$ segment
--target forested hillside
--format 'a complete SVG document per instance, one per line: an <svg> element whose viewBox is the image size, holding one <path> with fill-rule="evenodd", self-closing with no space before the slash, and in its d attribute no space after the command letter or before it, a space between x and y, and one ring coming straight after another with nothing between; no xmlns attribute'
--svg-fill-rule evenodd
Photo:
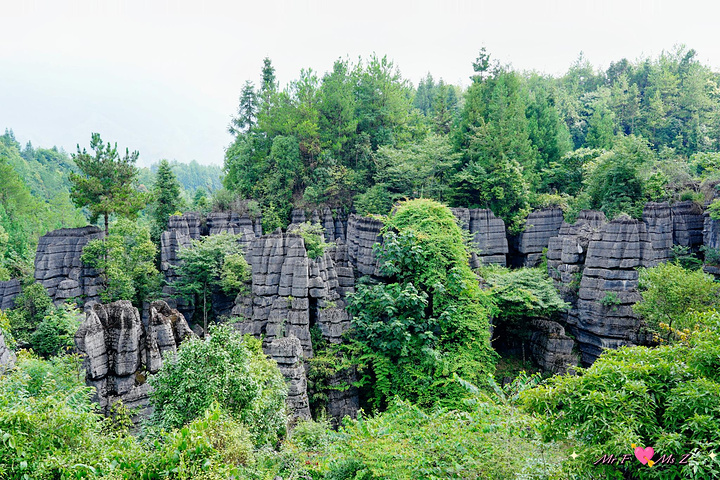
<svg viewBox="0 0 720 480"><path fill-rule="evenodd" d="M70 173L79 171L72 157L58 148L35 148L29 141L24 147L16 140L12 130L6 129L4 135L0 136L0 168L2 172L2 200L0 206L0 280L26 275L31 269L38 237L53 229L83 226L87 221L83 212L74 205L70 196ZM211 209L211 194L221 186L221 168L217 166L205 166L193 161L189 164L172 162L170 167L177 177L180 188L177 199L190 206L198 206L195 197L200 201L199 208ZM139 168L137 183L142 191L153 190L159 165L154 163L150 168Z"/></svg>
<svg viewBox="0 0 720 480"><path fill-rule="evenodd" d="M680 46L657 57L617 61L600 71L581 55L562 77L519 71L482 51L468 62L469 85L451 85L429 73L415 87L387 57L336 61L328 73L304 70L286 86L279 85L272 60L265 57L257 85L249 79L242 87L223 167L160 161L149 168L137 168L139 154L92 133L73 154L18 143L9 129L0 142L0 478L361 480L472 479L720 479L720 74L698 61L696 52Z"/></svg>
<svg viewBox="0 0 720 480"><path fill-rule="evenodd" d="M605 71L598 71L581 55L561 78L515 70L482 51L472 64L470 86L465 90L429 75L415 88L389 59L374 56L355 63L338 59L331 71L323 74L306 69L283 89L277 83L273 64L266 58L259 86L248 81L242 89L238 112L229 130L236 136L226 155L224 185L244 197L257 199L287 222L291 206L354 207L359 213L385 213L398 198L430 197L454 206L489 207L517 231L520 221L533 206L556 202L572 213L584 208L599 208L612 217L623 211L637 217L644 201L678 198L697 198L699 182L713 176L720 159L720 75L698 62L695 51L681 46L656 58L614 61Z"/></svg>

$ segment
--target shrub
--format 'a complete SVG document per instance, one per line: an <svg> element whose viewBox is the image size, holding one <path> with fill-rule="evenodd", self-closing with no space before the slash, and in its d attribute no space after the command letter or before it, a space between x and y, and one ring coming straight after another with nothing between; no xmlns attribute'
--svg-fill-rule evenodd
<svg viewBox="0 0 720 480"><path fill-rule="evenodd" d="M61 305L59 308L55 309L44 318L30 337L30 347L38 354L46 358L62 354L74 348L74 336L78 329L82 321L83 316L82 312L73 306L67 305Z"/></svg>
<svg viewBox="0 0 720 480"><path fill-rule="evenodd" d="M628 347L605 351L589 369L579 369L576 376L555 376L548 380L547 384L521 393L524 408L542 418L540 429L545 440L576 439L579 458L571 464L583 469L594 468L598 478L664 479L669 478L716 478L720 471L720 461L707 455L720 447L720 338L718 334L719 318L714 314L712 324L689 334L686 340L673 345L654 348ZM692 460L686 465L657 464L652 468L642 468L635 462L611 465L590 465L604 455L632 455L632 444L655 447L656 460L662 455L673 455L678 463L684 454L692 453Z"/></svg>
<svg viewBox="0 0 720 480"><path fill-rule="evenodd" d="M302 222L293 233L299 234L304 240L306 250L309 258L316 259L322 256L327 248L335 247L335 243L325 243L325 231L321 224L312 224L308 222Z"/></svg>
<svg viewBox="0 0 720 480"><path fill-rule="evenodd" d="M174 359L170 353L158 373L148 378L154 389L151 395L154 412L153 423L169 429L181 427L195 419L216 402L235 419L246 425L258 445L276 442L285 427L285 399L287 388L283 378L275 363L263 354L259 341L249 337L244 338L227 326L212 326L208 340L193 338L182 343Z"/></svg>
<svg viewBox="0 0 720 480"><path fill-rule="evenodd" d="M652 268L640 269L640 285L642 300L633 307L634 311L643 317L652 332L659 334L663 326L681 330L687 328L694 328L693 313L707 311L720 305L720 285L714 282L712 276L706 274L699 270L695 271L688 270L675 263L668 262ZM673 338L671 334L668 338Z"/></svg>

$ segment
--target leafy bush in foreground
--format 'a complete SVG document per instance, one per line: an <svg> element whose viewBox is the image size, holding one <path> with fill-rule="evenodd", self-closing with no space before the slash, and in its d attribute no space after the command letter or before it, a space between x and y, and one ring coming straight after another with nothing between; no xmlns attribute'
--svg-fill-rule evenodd
<svg viewBox="0 0 720 480"><path fill-rule="evenodd" d="M579 444L577 464L588 467L604 455L633 454L631 444L655 448L657 462L661 455L675 455L675 465L657 463L653 468L640 468L636 460L623 465L597 465L596 472L609 478L670 479L691 478L704 479L717 478L720 473L720 456L714 459L708 454L720 451L720 337L718 330L720 319L717 315L704 319L713 325L692 332L685 341L655 348L629 347L606 351L589 369L580 369L577 376L555 376L546 385L523 392L522 397L526 409L542 416L542 430L546 440L574 438ZM683 454L693 454L686 465L678 464Z"/></svg>
<svg viewBox="0 0 720 480"><path fill-rule="evenodd" d="M167 356L159 372L148 379L154 389L151 395L151 400L154 407L154 422L168 429L181 427L203 414L214 402L218 402L231 416L248 427L258 445L275 443L285 428L285 400L287 389L283 378L275 363L262 352L260 341L248 336L243 337L228 326L213 326L207 340L192 338L183 342L175 357Z"/></svg>

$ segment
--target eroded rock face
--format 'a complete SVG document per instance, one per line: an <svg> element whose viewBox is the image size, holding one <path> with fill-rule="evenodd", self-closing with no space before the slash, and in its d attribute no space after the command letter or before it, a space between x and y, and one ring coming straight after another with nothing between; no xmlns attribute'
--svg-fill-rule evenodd
<svg viewBox="0 0 720 480"><path fill-rule="evenodd" d="M720 250L720 220L713 220L706 211L703 217L704 221L703 234L703 243L706 248L714 250ZM708 273L713 274L716 278L720 278L720 265L716 265L707 261L708 259L708 254L706 251L706 261L703 269Z"/></svg>
<svg viewBox="0 0 720 480"><path fill-rule="evenodd" d="M347 232L347 243L348 261L358 273L358 276L369 275L378 275L378 262L373 250L373 245L381 242L380 232L383 226L382 222L378 219L367 217L362 217L352 214L348 217Z"/></svg>
<svg viewBox="0 0 720 480"><path fill-rule="evenodd" d="M238 320L237 327L240 331L264 338L264 350L290 373L295 371L290 368L288 358L296 356L293 352L282 352L282 348L289 348L296 343L302 348L300 359L309 359L314 355L310 330L315 325L329 343L341 342L341 336L350 327L350 318L345 309L345 295L354 291L354 279L351 266L336 267L335 260L346 265L347 251L341 246L328 250L318 259L310 259L307 255L303 238L296 234L279 232L254 239L246 256L253 271L249 294L240 294L236 300L232 314ZM293 387L306 386L306 381L295 384L298 375L285 376ZM332 405L332 401L327 410L345 413L350 409ZM290 410L299 411L295 400L288 399ZM350 399L337 397L339 402L352 403Z"/></svg>
<svg viewBox="0 0 720 480"><path fill-rule="evenodd" d="M539 265L542 260L542 253L544 249L549 247L550 238L557 236L564 220L563 219L563 213L560 208L554 207L535 211L529 214L526 220L524 229L514 240L515 247L517 251L513 253L511 263L515 266L534 267Z"/></svg>
<svg viewBox="0 0 720 480"><path fill-rule="evenodd" d="M248 241L253 237L262 235L262 218L260 217L253 219L246 215L240 215L234 212L214 212L208 214L206 222L208 230L208 235L212 235L220 233L230 233L243 236Z"/></svg>
<svg viewBox="0 0 720 480"><path fill-rule="evenodd" d="M75 299L78 304L89 306L99 301L99 293L102 286L96 271L82 264L81 260L82 250L89 241L103 237L105 233L94 225L80 228L68 228L51 231L39 239L35 260L35 279L43 285L56 305L60 304L69 299Z"/></svg>
<svg viewBox="0 0 720 480"><path fill-rule="evenodd" d="M326 242L334 242L338 240L346 240L346 233L348 218L347 214L342 208L332 209L326 207L319 210L313 210L308 213L303 209L293 209L291 215L291 222L287 230L290 231L296 226L307 221L313 223L321 225L326 233L324 234Z"/></svg>
<svg viewBox="0 0 720 480"><path fill-rule="evenodd" d="M12 279L10 280L0 282L0 310L5 310L13 308L15 299L21 292L21 282L17 279Z"/></svg>
<svg viewBox="0 0 720 480"><path fill-rule="evenodd" d="M578 365L579 359L573 350L575 344L574 340L565 334L565 329L558 323L553 321L540 319L536 319L531 322L530 327L532 332L530 339L530 348L533 359L539 366L545 370L558 374L564 374L572 370L572 367Z"/></svg>
<svg viewBox="0 0 720 480"><path fill-rule="evenodd" d="M473 269L485 264L495 264L505 266L507 262L508 246L507 237L503 220L495 216L491 210L484 209L451 208L461 227L472 235L474 245L478 249L477 253L473 252L471 257L470 264Z"/></svg>
<svg viewBox="0 0 720 480"><path fill-rule="evenodd" d="M285 378L288 385L288 395L286 402L288 409L288 414L294 421L301 420L307 420L311 418L309 402L307 391L307 379L303 361L303 348L298 338L292 335L285 337L276 338L264 349L277 363L279 369Z"/></svg>
<svg viewBox="0 0 720 480"><path fill-rule="evenodd" d="M656 265L662 254L657 252L653 245L647 223L624 216L607 223L594 234L589 244L583 273L579 288L577 306L577 323L572 326L581 350L583 363L591 365L604 349L637 344L640 322L632 309L632 305L642 299L638 290L638 267L648 267Z"/></svg>
<svg viewBox="0 0 720 480"><path fill-rule="evenodd" d="M108 304L95 304L88 313L75 336L76 347L86 356L85 363L87 384L96 388L96 396L102 410L107 416L116 402L121 400L126 407L139 410L140 417L150 415L149 399L150 387L146 380L148 374L156 373L162 365L164 352L175 352L182 341L192 334L182 314L161 301L151 303L149 323L147 327L143 325L138 310L128 301L118 301Z"/></svg>
<svg viewBox="0 0 720 480"><path fill-rule="evenodd" d="M0 374L2 374L6 371L13 367L16 361L16 357L14 352L6 345L4 336L2 331L0 331Z"/></svg>
<svg viewBox="0 0 720 480"><path fill-rule="evenodd" d="M642 299L638 287L638 267L652 267L670 259L673 245L683 245L697 251L699 247L699 207L691 202L681 202L670 207L667 203L648 202L645 207L640 221L625 216L608 223L601 212L582 211L574 225L563 223L557 236L550 239L547 256L549 273L564 298L572 307L563 318L563 322L578 341L583 364L589 365L599 356L603 349L645 343L641 331L641 322L632 309L633 304ZM711 241L712 224L705 220L705 242Z"/></svg>
<svg viewBox="0 0 720 480"><path fill-rule="evenodd" d="M702 207L698 204L692 201L684 201L672 205L673 229L673 244L689 247L693 251L698 251L699 247L703 245L704 217L704 212Z"/></svg>
<svg viewBox="0 0 720 480"><path fill-rule="evenodd" d="M161 236L161 272L165 276L166 285L163 289L163 293L170 305L179 310L187 319L192 319L196 307L183 298L179 297L171 285L178 278L174 267L180 264L178 256L180 249L189 247L192 241L208 235L223 233L231 233L239 236L239 241L246 249L254 238L262 234L261 217L253 219L246 215L239 215L234 212L214 212L205 217L196 212L187 212L180 216L170 216L168 228ZM219 292L214 294L212 303L215 315L220 316L229 316L233 306L233 299Z"/></svg>

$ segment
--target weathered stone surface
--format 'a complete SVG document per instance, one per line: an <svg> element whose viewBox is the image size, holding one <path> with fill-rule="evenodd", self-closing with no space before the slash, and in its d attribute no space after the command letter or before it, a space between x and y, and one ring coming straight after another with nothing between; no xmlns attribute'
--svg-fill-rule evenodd
<svg viewBox="0 0 720 480"><path fill-rule="evenodd" d="M512 256L512 263L517 266L534 267L540 264L542 260L542 253L545 248L548 248L550 239L557 236L563 222L563 213L560 208L554 207L535 211L529 214L526 220L524 229L514 240L516 251Z"/></svg>
<svg viewBox="0 0 720 480"><path fill-rule="evenodd" d="M654 248L653 243L664 249L667 242L658 240L652 242L649 228L656 228L659 222L649 224L623 216L606 224L594 234L589 244L577 301L577 315L567 319L576 323L569 325L579 344L584 364L591 364L599 356L603 349L638 344L640 321L633 311L631 306L641 298L638 289L638 267L649 267L657 264L663 253ZM664 234L672 235L671 231Z"/></svg>
<svg viewBox="0 0 720 480"><path fill-rule="evenodd" d="M558 323L553 321L540 319L534 319L530 325L531 331L530 344L530 348L533 359L544 370L559 374L564 374L574 366L578 365L579 357L572 351L575 344L574 340L565 334L565 329Z"/></svg>
<svg viewBox="0 0 720 480"><path fill-rule="evenodd" d="M508 245L507 237L503 220L495 216L491 210L484 209L451 208L452 213L456 216L461 227L472 235L473 242L478 251L472 254L470 263L473 269L483 264L496 264L505 266L507 261Z"/></svg>
<svg viewBox="0 0 720 480"><path fill-rule="evenodd" d="M13 367L16 361L16 357L14 352L6 345L5 339L2 331L0 331L0 375L9 369Z"/></svg>
<svg viewBox="0 0 720 480"><path fill-rule="evenodd" d="M208 214L207 218L195 212L188 212L182 215L170 217L168 228L161 236L161 271L165 277L166 285L162 290L170 305L178 309L187 318L192 318L196 307L186 300L179 297L170 285L178 278L173 267L180 263L178 256L180 249L189 247L192 241L208 235L223 233L230 233L239 236L239 242L247 249L249 245L261 230L261 217L253 219L246 215L240 215L235 212L216 212ZM215 292L212 299L213 313L217 316L229 316L233 307L233 298L225 296L220 292Z"/></svg>
<svg viewBox="0 0 720 480"><path fill-rule="evenodd" d="M347 238L346 240L349 262L358 273L359 271L359 276L366 275L378 275L378 263L373 250L373 245L381 242L380 232L383 225L381 221L377 219L369 217L362 217L351 214L348 220L347 229Z"/></svg>
<svg viewBox="0 0 720 480"><path fill-rule="evenodd" d="M146 382L147 374L157 372L162 365L163 355L166 351L176 352L181 341L192 334L182 314L161 301L151 303L148 327L143 326L138 310L128 301L118 301L108 304L95 304L88 313L75 336L76 347L85 355L86 378L88 385L96 387L96 398L104 414L109 414L113 404L121 400L126 407L139 410L139 416L146 416L150 414L149 400L150 386Z"/></svg>
<svg viewBox="0 0 720 480"><path fill-rule="evenodd" d="M13 308L15 299L21 292L21 282L17 279L10 279L12 280L4 281L0 282L0 310L5 310Z"/></svg>
<svg viewBox="0 0 720 480"><path fill-rule="evenodd" d="M673 244L689 247L693 251L697 251L703 243L704 220L703 209L700 205L692 201L684 201L672 205L673 231Z"/></svg>
<svg viewBox="0 0 720 480"><path fill-rule="evenodd" d="M285 378L288 385L288 395L286 402L288 409L288 414L294 422L298 420L307 420L311 418L309 402L307 391L307 379L303 362L303 348L299 339L293 335L276 338L266 346L265 352L277 362L279 369Z"/></svg>
<svg viewBox="0 0 720 480"><path fill-rule="evenodd" d="M654 254L653 260L648 260L648 264L655 265L664 262L670 259L673 244L674 230L674 220L673 213L669 205L665 203L648 202L645 206L643 210L642 222L647 225L648 239L652 245Z"/></svg>
<svg viewBox="0 0 720 480"><path fill-rule="evenodd" d="M328 250L317 259L310 259L307 255L303 238L296 234L279 232L257 238L251 243L247 257L253 273L249 293L238 295L232 313L237 321L236 326L242 332L264 337L264 350L280 363L284 362L281 349L291 344L284 341L291 337L302 349L301 359L313 357L313 349L310 337L310 327L317 326L325 339L332 343L340 343L342 334L350 327L350 318L345 309L345 295L354 291L354 279L352 267L336 267L335 259L347 266L347 251L339 238L339 245ZM343 396L338 396L337 401L347 405L353 404L348 395L356 395L357 391L352 391ZM339 405L328 405L328 411L346 412L348 408ZM294 352L287 352L287 356L294 357ZM296 385L307 385L301 382Z"/></svg>
<svg viewBox="0 0 720 480"><path fill-rule="evenodd" d="M291 231L300 224L308 221L312 223L321 225L326 233L324 234L326 242L333 242L337 240L345 240L348 218L346 212L341 208L333 209L325 207L320 210L313 210L308 213L303 209L293 209L291 215L291 222L286 231Z"/></svg>
<svg viewBox="0 0 720 480"><path fill-rule="evenodd" d="M234 212L214 212L207 215L206 223L208 230L207 234L212 235L222 233L230 233L243 236L241 242L248 243L255 237L257 232L261 230L262 221L261 217L253 219L246 215L240 215Z"/></svg>
<svg viewBox="0 0 720 480"><path fill-rule="evenodd" d="M716 249L720 249L720 220L713 220L707 212L705 212L703 218L704 222L703 233L703 245L708 248Z"/></svg>
<svg viewBox="0 0 720 480"><path fill-rule="evenodd" d="M88 307L95 303L99 300L100 282L96 271L83 265L81 261L82 248L91 240L103 237L104 233L94 225L80 228L68 228L51 231L39 239L35 260L35 279L43 285L54 302L58 305L69 299L74 299L80 304Z"/></svg>

